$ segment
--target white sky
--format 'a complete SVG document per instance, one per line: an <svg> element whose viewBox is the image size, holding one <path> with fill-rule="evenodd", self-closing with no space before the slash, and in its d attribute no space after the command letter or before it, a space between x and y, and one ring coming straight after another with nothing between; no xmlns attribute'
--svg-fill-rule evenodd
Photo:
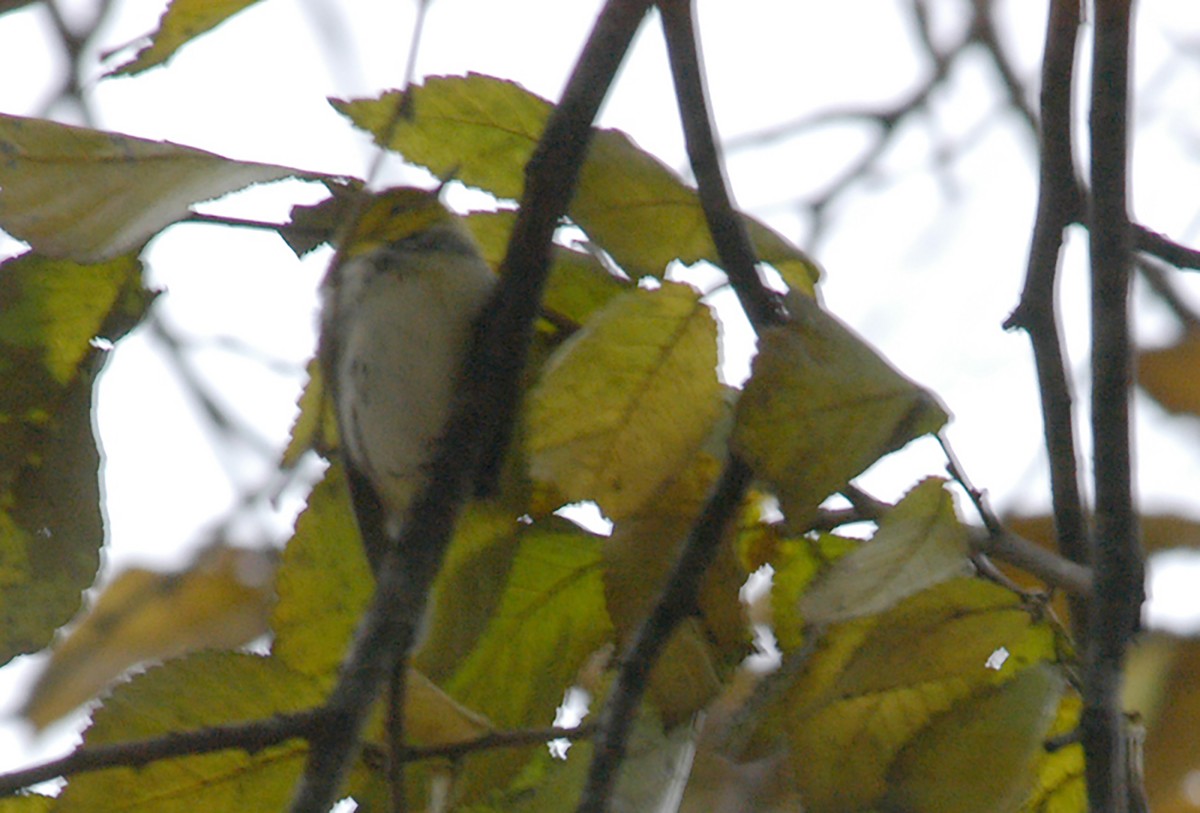
<svg viewBox="0 0 1200 813"><path fill-rule="evenodd" d="M974 483L987 489L997 509L1045 510L1048 500L1028 340L998 327L1018 300L1036 191L1028 136L1014 117L990 115L991 126L939 182L926 171L933 137L921 121L903 130L884 160L887 177L863 186L839 207L817 257L826 270L824 301L910 376L939 394L957 416L950 435ZM100 127L149 138L173 140L237 158L363 176L372 158L367 142L324 102L327 96L368 95L400 84L415 3L368 0L266 0L180 52L167 68L93 85L89 96ZM162 308L176 330L203 343L191 356L231 410L274 445L285 440L303 364L314 343L315 291L325 255L298 262L277 237L202 226L175 226L148 252L150 284L168 289ZM786 0L700 1L699 16L718 128L728 138L786 122L809 110L894 101L924 76L895 2L860 0L816 4ZM270 476L264 457L249 449L214 454L212 431L201 429L176 380L143 334L122 343L101 383L99 423L106 455L105 482L111 546L107 563L175 564L200 541L196 531ZM1176 60L1167 72L1168 43L1198 42L1200 20L1189 0L1139 3L1138 79L1151 86L1136 112L1141 123L1134 158L1134 212L1154 229L1197 243L1196 189L1200 189L1195 100L1200 97L1200 59ZM536 93L555 98L601 3L597 0L438 0L432 7L418 65L422 74L481 72L517 80ZM839 126L729 157L730 174L738 201L788 235L803 242L809 225L789 204L833 178L865 142L862 129ZM672 166L683 166L683 147L657 22L651 19L603 113L602 125L621 128ZM1200 514L1200 423L1168 416L1139 395L1139 480L1146 507ZM60 71L44 41L44 13L32 8L0 20L0 112L28 115L42 104L47 81L13 81ZM935 131L951 139L972 131L1000 105L990 67L978 57L965 63L933 101ZM943 471L935 444L920 442L874 472L867 485L892 499L921 476ZM1075 236L1062 287L1071 355L1078 369L1086 359L1086 293L1079 236ZM208 208L224 213L283 220L290 205L319 198L318 188L286 183ZM1045 3L1004 2L1021 71L1032 77L1040 54ZM107 49L132 40L156 26L161 0L123 0L101 40ZM62 736L32 746L12 724L0 719L0 770L64 748ZM291 370L281 374L212 342L233 337ZM1170 614L1189 592L1161 586L1156 605ZM1148 311L1140 332L1165 342L1163 314ZM19 680L7 669L0 674L0 698Z"/></svg>

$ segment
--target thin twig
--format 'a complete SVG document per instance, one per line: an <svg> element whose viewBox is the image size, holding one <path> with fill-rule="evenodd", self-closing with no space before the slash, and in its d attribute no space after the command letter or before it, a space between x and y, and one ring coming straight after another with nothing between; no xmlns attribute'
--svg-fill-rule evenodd
<svg viewBox="0 0 1200 813"><path fill-rule="evenodd" d="M386 556L379 572L375 597L365 615L327 707L335 723L313 745L292 809L296 813L325 813L336 800L346 772L359 749L362 730L372 704L396 663L405 661L424 611L428 590L438 570L469 482L493 484L507 446L520 397L519 381L548 268L551 239L573 193L590 139L592 123L633 37L649 7L649 0L608 0L527 167L525 192L495 294L476 327L462 376L463 388L444 436L439 442L426 487L414 502L399 539Z"/></svg>
<svg viewBox="0 0 1200 813"><path fill-rule="evenodd" d="M1018 567L1040 578L1049 585L1066 590L1070 596L1086 600L1093 594L1093 576L1088 568L1054 553L1009 531L990 507L984 492L973 486L944 434L939 432L937 438L947 458L947 470L951 476L967 494L984 524L983 534L972 535L971 544L975 551Z"/></svg>
<svg viewBox="0 0 1200 813"><path fill-rule="evenodd" d="M1128 645L1138 628L1144 595L1144 577L1133 494L1129 402L1133 377L1128 305L1132 259L1127 200L1129 73L1131 0L1096 0L1090 122L1092 203L1089 228L1092 300L1092 396L1093 474L1096 504L1092 558L1097 588L1090 615L1090 632L1084 673L1082 727L1090 810L1123 813L1127 809L1129 781L1124 752L1123 720L1120 697L1123 659Z"/></svg>
<svg viewBox="0 0 1200 813"><path fill-rule="evenodd" d="M1154 256L1178 268L1195 270L1200 269L1200 250L1185 246L1174 241L1161 234L1141 225L1133 225L1133 232L1134 247L1137 251Z"/></svg>

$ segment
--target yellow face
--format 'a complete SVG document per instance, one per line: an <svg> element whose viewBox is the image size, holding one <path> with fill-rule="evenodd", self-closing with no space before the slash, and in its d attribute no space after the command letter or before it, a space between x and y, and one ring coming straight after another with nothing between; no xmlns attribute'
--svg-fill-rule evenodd
<svg viewBox="0 0 1200 813"><path fill-rule="evenodd" d="M352 237L344 248L344 253L350 256L358 256L426 230L437 223L450 222L453 217L438 199L437 192L410 187L397 187L381 192L374 196L360 216Z"/></svg>

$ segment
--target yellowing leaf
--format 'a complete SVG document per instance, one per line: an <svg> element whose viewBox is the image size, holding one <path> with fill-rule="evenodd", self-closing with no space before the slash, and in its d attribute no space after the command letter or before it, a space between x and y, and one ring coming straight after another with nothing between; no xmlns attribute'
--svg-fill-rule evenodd
<svg viewBox="0 0 1200 813"><path fill-rule="evenodd" d="M1129 676L1123 699L1127 709L1141 714L1146 726L1145 755L1145 787L1152 810L1170 813L1186 813L1196 808L1191 788L1196 772L1200 770L1200 663L1200 644L1195 639L1160 633L1145 637L1131 652L1127 671Z"/></svg>
<svg viewBox="0 0 1200 813"><path fill-rule="evenodd" d="M151 37L151 43L140 50L134 59L113 71L113 75L133 75L165 62L183 45L215 27L227 18L260 0L171 0L160 21L159 28Z"/></svg>
<svg viewBox="0 0 1200 813"><path fill-rule="evenodd" d="M492 731L492 727L485 718L456 702L420 672L409 669L405 691L405 736L413 744L428 746L444 745L474 740Z"/></svg>
<svg viewBox="0 0 1200 813"><path fill-rule="evenodd" d="M890 789L888 772L895 759L938 717L953 710L987 686L1002 684L1031 665L1055 659L1055 636L1049 625L1034 618L1011 592L978 579L953 579L910 597L883 614L836 625L825 635L800 678L788 690L782 706L787 720L772 723L772 730L781 725L790 742L792 764L808 810L815 813L877 807ZM767 715L782 713L777 709L762 712Z"/></svg>
<svg viewBox="0 0 1200 813"><path fill-rule="evenodd" d="M542 311L558 325L565 321L576 326L581 325L599 308L621 293L631 289L634 284L610 273L593 254L574 250L555 245L552 249L552 263L542 301ZM465 221L479 245L483 256L492 267L499 267L503 261L515 216L515 211L498 211L494 212L473 212Z"/></svg>
<svg viewBox="0 0 1200 813"><path fill-rule="evenodd" d="M285 549L277 580L278 600L270 623L276 637L272 648L274 655L296 671L331 682L341 661L362 613L370 599L374 583L358 533L341 465L331 463L324 478L313 490L304 511L298 519L295 533Z"/></svg>
<svg viewBox="0 0 1200 813"><path fill-rule="evenodd" d="M690 531L719 472L720 463L703 452L680 475L676 481L665 488L635 516L616 522L611 536L603 542L605 598L621 647L626 646L652 607L678 555L680 546ZM731 544L723 544L700 585L697 615L679 627L665 646L649 679L648 694L665 725L674 726L705 706L720 689L723 675L728 673L749 654L750 630L738 593L747 575L738 565Z"/></svg>
<svg viewBox="0 0 1200 813"><path fill-rule="evenodd" d="M1174 345L1138 353L1137 362L1138 384L1161 405L1170 412L1200 415L1200 376L1195 375L1200 366L1200 329L1192 328Z"/></svg>
<svg viewBox="0 0 1200 813"><path fill-rule="evenodd" d="M781 649L786 652L799 648L806 638L805 621L799 611L800 599L823 570L859 546L862 541L823 533L815 540L802 536L794 538L778 538L773 542L775 549L769 563L774 571L769 599L772 629ZM780 534L776 526L768 526L769 533L776 535Z"/></svg>
<svg viewBox="0 0 1200 813"><path fill-rule="evenodd" d="M236 648L266 633L268 615L272 599L273 556L260 552L215 545L205 550L191 567L180 573L164 574L141 569L124 570L107 586L71 633L56 648L21 713L40 729L94 696L131 666L150 660L163 660L205 648Z"/></svg>
<svg viewBox="0 0 1200 813"><path fill-rule="evenodd" d="M117 688L94 717L93 725L85 734L85 746L142 739L222 724L255 720L313 707L325 700L322 690L308 677L287 669L278 659L234 653L205 652L153 668ZM128 813L132 811L238 810L269 811L286 809L302 769L308 748L302 740L292 740L251 753L238 749L157 761L138 767L121 767L73 776L54 808L62 813Z"/></svg>
<svg viewBox="0 0 1200 813"><path fill-rule="evenodd" d="M552 111L550 103L511 82L471 73L465 77L432 77L410 91L413 116L397 122L395 112L401 94L392 91L377 99L334 100L333 105L358 126L374 134L378 142L390 135L387 146L440 177L452 176L504 199L520 199L524 184L524 169ZM622 132L597 129L568 214L635 279L645 275L660 276L671 261L719 263L696 193L665 165L633 144ZM746 219L760 259L773 265L793 289L811 293L819 272L815 264L785 238L757 221Z"/></svg>
<svg viewBox="0 0 1200 813"><path fill-rule="evenodd" d="M970 574L972 570L969 560L966 529L958 522L950 495L943 489L944 481L930 478L917 485L885 516L873 538L839 560L801 599L800 612L806 622L819 626L882 612L905 598L948 578Z"/></svg>
<svg viewBox="0 0 1200 813"><path fill-rule="evenodd" d="M715 321L695 291L686 285L668 284L655 291L638 290L615 299L554 355L528 399L528 447L531 475L554 485L568 501L595 500L613 520L634 515L699 449L722 410L721 389L716 374L717 353Z"/></svg>
<svg viewBox="0 0 1200 813"><path fill-rule="evenodd" d="M167 226L186 217L192 204L221 196L253 184L289 177L312 177L307 173L282 166L234 161L215 154L166 142L158 142L47 121L0 114L0 228L28 243L40 254L86 262L105 260L140 248L146 241Z"/></svg>
<svg viewBox="0 0 1200 813"><path fill-rule="evenodd" d="M554 718L554 713L585 660L611 640L612 630L605 609L601 583L599 540L556 516L524 527L519 537L519 545L488 626L450 678L438 682L452 697L503 728L544 725ZM509 782L515 770L540 746L529 749L506 749L473 756L470 773L461 777L458 789L464 801L485 797ZM472 602L472 595L459 595L459 602Z"/></svg>
<svg viewBox="0 0 1200 813"><path fill-rule="evenodd" d="M1033 772L1035 786L1021 808L1024 813L1086 813L1087 805L1082 744L1075 742L1052 751L1044 749L1039 755ZM1046 735L1046 741L1069 735L1078 730L1082 701L1080 697L1073 693L1063 693L1055 721ZM1155 811L1167 808L1154 807Z"/></svg>
<svg viewBox="0 0 1200 813"><path fill-rule="evenodd" d="M454 537L430 593L423 640L414 657L414 664L435 680L441 681L449 677L469 653L492 620L498 604L502 601L514 558L519 548L522 533L527 527L514 518L514 512L503 506L480 502L467 505L456 525Z"/></svg>
<svg viewBox="0 0 1200 813"><path fill-rule="evenodd" d="M921 435L938 430L948 418L934 397L899 373L861 339L807 297L788 297L793 319L789 324L762 332L751 378L740 399L733 438L734 446L759 476L775 488L791 529L806 530L823 499L885 455Z"/></svg>
<svg viewBox="0 0 1200 813"><path fill-rule="evenodd" d="M884 808L929 813L1000 813L1017 810L1033 782L1032 766L1041 753L1043 740L1057 709L1066 683L1059 669L1048 664L1038 664L1023 670L1005 684L987 687L940 716L908 744L892 766Z"/></svg>
<svg viewBox="0 0 1200 813"><path fill-rule="evenodd" d="M99 455L92 427L93 379L105 355L105 347L121 338L142 316L151 298L141 287L141 266L132 256L88 266L26 254L0 264L0 454L0 661L47 646L53 633L78 610L82 591L94 580L104 535L98 479Z"/></svg>

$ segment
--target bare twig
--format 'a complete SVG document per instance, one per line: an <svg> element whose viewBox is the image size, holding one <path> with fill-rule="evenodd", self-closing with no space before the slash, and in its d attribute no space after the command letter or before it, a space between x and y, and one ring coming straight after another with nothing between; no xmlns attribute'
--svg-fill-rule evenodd
<svg viewBox="0 0 1200 813"><path fill-rule="evenodd" d="M1039 187L1039 195L1025 282L1019 304L1004 325L1007 329L1022 328L1029 334L1033 351L1042 406L1043 432L1049 461L1053 511L1060 550L1071 562L1088 563L1088 533L1079 478L1071 390L1058 322L1056 282L1065 229L1082 217L1082 197L1076 177L1072 148L1074 142L1071 103L1075 54L1080 20L1079 0L1053 0L1050 7L1042 67ZM1077 599L1070 604L1073 626L1082 644L1086 627L1087 604Z"/></svg>
<svg viewBox="0 0 1200 813"><path fill-rule="evenodd" d="M1133 229L1134 247L1137 251L1154 256L1178 268L1195 270L1200 269L1200 250L1184 246L1144 226L1134 224Z"/></svg>
<svg viewBox="0 0 1200 813"><path fill-rule="evenodd" d="M1040 578L1049 585L1064 589L1074 598L1085 599L1091 596L1093 589L1093 577L1088 568L1054 553L1008 530L991 508L984 493L972 484L944 434L939 432L937 438L947 458L947 469L950 475L967 494L984 524L983 533L971 536L971 545L975 551L1018 567Z"/></svg>
<svg viewBox="0 0 1200 813"><path fill-rule="evenodd" d="M1090 214L1092 313L1092 427L1094 454L1093 473L1096 503L1093 556L1096 590L1091 609L1083 686L1084 707L1081 720L1090 810L1125 813L1129 787L1125 755L1120 690L1125 650L1139 627L1144 577L1133 494L1129 404L1133 376L1128 304L1132 258L1127 202L1129 57L1131 0L1096 0L1090 119L1092 204Z"/></svg>
<svg viewBox="0 0 1200 813"><path fill-rule="evenodd" d="M325 813L336 799L346 771L356 755L369 709L395 664L405 659L415 639L429 588L439 567L469 482L493 484L511 434L519 398L519 380L548 269L550 244L556 224L569 203L589 144L593 119L649 6L649 0L609 0L599 17L526 170L525 193L503 265L505 272L476 329L461 379L465 386L431 467L427 485L415 501L397 544L389 551L378 576L377 589L327 707L335 722L312 744L309 760L292 808L295 813Z"/></svg>

